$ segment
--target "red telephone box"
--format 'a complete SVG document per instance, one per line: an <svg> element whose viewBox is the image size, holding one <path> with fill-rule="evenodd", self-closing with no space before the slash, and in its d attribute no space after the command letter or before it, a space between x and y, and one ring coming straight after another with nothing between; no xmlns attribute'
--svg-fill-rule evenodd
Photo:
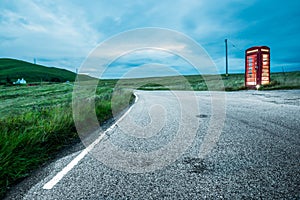
<svg viewBox="0 0 300 200"><path fill-rule="evenodd" d="M252 47L246 50L245 55L245 86L249 88L253 88L258 87L261 85L269 84L270 82L270 48L266 46L258 46L256 47Z"/></svg>

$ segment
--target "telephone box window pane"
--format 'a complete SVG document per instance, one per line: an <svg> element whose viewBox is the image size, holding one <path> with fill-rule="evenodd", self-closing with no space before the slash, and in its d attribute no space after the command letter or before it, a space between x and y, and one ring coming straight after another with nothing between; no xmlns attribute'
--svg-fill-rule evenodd
<svg viewBox="0 0 300 200"><path fill-rule="evenodd" d="M262 81L268 81L270 79L267 77L262 77Z"/></svg>

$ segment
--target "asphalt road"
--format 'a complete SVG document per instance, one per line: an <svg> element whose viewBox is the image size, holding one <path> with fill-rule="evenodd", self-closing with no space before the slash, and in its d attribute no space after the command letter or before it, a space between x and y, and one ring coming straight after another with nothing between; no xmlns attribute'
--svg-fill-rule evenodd
<svg viewBox="0 0 300 200"><path fill-rule="evenodd" d="M218 92L173 93L168 91L137 91L138 100L117 124L107 131L94 147L85 155L51 188L44 189L46 184L80 154L82 150L64 157L50 164L44 170L44 175L26 193L14 194L14 198L35 199L204 199L300 199L300 89L289 91L268 91Z"/></svg>

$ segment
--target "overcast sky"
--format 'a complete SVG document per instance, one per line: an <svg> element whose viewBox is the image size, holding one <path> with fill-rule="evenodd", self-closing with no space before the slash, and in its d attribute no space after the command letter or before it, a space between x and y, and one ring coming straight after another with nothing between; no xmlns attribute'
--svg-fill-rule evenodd
<svg viewBox="0 0 300 200"><path fill-rule="evenodd" d="M132 1L118 0L100 0L96 1L66 0L32 1L28 0L0 0L0 57L9 57L33 62L34 57L39 64L64 68L75 71L95 48L102 42L116 35L128 30L147 27L159 27L174 30L182 33L196 41L208 54L216 65L219 72L224 73L225 54L224 39L228 38L229 64L229 73L244 73L244 50L252 46L260 46L265 45L271 47L271 71L287 71L300 70L300 11L300 1L289 0L283 1L275 0L271 1L261 0L253 0L249 1L241 0L163 0L159 1L141 0ZM121 57L112 64L117 69L129 67L150 66L171 66L182 74L191 74L195 73L184 60L167 52L148 50L142 50L138 52L132 52ZM113 70L109 75L113 77Z"/></svg>

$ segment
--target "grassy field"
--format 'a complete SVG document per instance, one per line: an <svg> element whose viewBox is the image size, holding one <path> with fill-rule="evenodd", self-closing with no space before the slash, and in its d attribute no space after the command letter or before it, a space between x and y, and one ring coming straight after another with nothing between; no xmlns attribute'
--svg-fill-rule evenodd
<svg viewBox="0 0 300 200"><path fill-rule="evenodd" d="M72 96L73 84L62 83L58 84L53 84L38 86L9 86L0 86L0 159L0 199L4 195L8 187L24 177L28 176L30 172L46 161L52 158L60 150L74 141L78 141L78 136L73 119L72 112ZM112 117L111 102L115 81L107 81L100 81L96 91L96 95L91 98L95 98L95 108L98 121L100 124ZM124 98L133 93L129 90L118 90L114 94L119 112L128 106L128 98ZM86 116L82 115L82 121L84 122Z"/></svg>
<svg viewBox="0 0 300 200"><path fill-rule="evenodd" d="M121 86L127 88L136 88L144 90L188 90L203 91L208 90L208 85L210 86L209 90L221 90L230 91L245 90L244 81L244 74L231 74L227 77L221 74L221 80L219 79L220 75L207 75L199 76L201 75L196 75L177 77L150 78L136 79L133 81L129 79L127 80L122 80ZM295 72L277 73L271 73L271 81L269 85L262 86L259 90L285 89L300 89L300 70ZM219 85L221 81L223 85Z"/></svg>

